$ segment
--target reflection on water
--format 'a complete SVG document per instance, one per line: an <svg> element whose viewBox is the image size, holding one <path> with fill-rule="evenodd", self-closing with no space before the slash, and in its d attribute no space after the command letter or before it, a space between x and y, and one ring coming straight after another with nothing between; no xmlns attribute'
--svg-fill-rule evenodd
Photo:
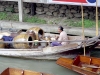
<svg viewBox="0 0 100 75"><path fill-rule="evenodd" d="M80 75L77 73L67 69L60 66L55 63L57 61L43 60L34 60L26 59L12 58L4 57L0 57L0 72L1 72L8 67L19 68L21 69L32 70L40 72L44 72L56 75Z"/></svg>

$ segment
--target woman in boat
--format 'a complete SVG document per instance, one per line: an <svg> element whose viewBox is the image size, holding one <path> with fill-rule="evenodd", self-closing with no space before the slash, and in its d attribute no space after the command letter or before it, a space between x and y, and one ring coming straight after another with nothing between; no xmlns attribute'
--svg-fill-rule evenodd
<svg viewBox="0 0 100 75"><path fill-rule="evenodd" d="M51 46L56 46L67 45L69 43L67 42L63 42L65 41L69 40L68 39L67 33L62 29L65 29L61 26L58 27L58 33L59 31L60 35L55 37L56 40L59 41L64 41L62 42L57 42L55 41L51 43Z"/></svg>

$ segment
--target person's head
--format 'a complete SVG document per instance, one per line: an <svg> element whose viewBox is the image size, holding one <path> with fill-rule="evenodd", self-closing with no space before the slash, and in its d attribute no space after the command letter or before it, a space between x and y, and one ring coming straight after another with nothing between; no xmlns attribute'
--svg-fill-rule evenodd
<svg viewBox="0 0 100 75"><path fill-rule="evenodd" d="M63 27L61 25L60 27L59 25L58 30L59 33L63 31Z"/></svg>

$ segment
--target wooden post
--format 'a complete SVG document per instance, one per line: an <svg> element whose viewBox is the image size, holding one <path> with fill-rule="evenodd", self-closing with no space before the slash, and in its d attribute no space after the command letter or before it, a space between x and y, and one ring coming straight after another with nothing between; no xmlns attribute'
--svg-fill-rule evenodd
<svg viewBox="0 0 100 75"><path fill-rule="evenodd" d="M84 28L84 17L83 8L83 4L81 4L81 8L82 18L82 29L83 39L85 40ZM86 55L85 52L85 42L83 42L84 46L84 57Z"/></svg>
<svg viewBox="0 0 100 75"><path fill-rule="evenodd" d="M22 22L23 22L23 1L22 0L18 0L18 4L19 12L19 21Z"/></svg>
<svg viewBox="0 0 100 75"><path fill-rule="evenodd" d="M96 0L96 36L100 35L99 34L98 23L98 0Z"/></svg>

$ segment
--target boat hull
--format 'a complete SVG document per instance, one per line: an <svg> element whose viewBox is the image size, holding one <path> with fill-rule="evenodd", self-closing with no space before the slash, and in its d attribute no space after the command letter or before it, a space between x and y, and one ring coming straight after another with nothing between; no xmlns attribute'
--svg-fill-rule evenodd
<svg viewBox="0 0 100 75"><path fill-rule="evenodd" d="M14 68L8 68L4 70L0 75L52 75L50 74L39 72L27 70L25 70Z"/></svg>
<svg viewBox="0 0 100 75"><path fill-rule="evenodd" d="M66 50L62 52L56 53L49 53L49 54L42 51L32 50L13 50L9 49L11 50L7 49L4 49L0 50L0 56L14 57L22 58L35 59L41 59L52 60L56 60L60 57L74 58L79 54L83 54L84 52L83 53L83 48L80 48L78 49ZM86 47L87 51L86 49L86 55L90 56L89 55L90 47Z"/></svg>
<svg viewBox="0 0 100 75"><path fill-rule="evenodd" d="M100 58L92 57L80 55L78 56L73 60L74 59L64 58L62 57L58 59L56 63L59 65L74 71L79 73L83 75L99 75L100 73Z"/></svg>

